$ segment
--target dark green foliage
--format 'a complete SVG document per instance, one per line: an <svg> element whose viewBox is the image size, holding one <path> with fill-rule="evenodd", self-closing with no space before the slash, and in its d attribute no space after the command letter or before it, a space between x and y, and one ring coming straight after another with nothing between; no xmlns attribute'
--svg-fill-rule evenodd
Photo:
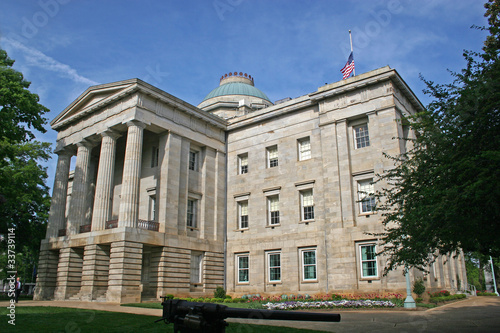
<svg viewBox="0 0 500 333"><path fill-rule="evenodd" d="M223 287L219 286L217 286L215 291L214 292L214 298L226 299L226 292Z"/></svg>
<svg viewBox="0 0 500 333"><path fill-rule="evenodd" d="M50 202L49 192L45 182L47 178L46 169L39 164L50 159L50 144L36 141L34 131L45 133L44 126L47 120L42 116L49 111L39 103L39 97L28 90L30 83L23 79L23 75L12 68L14 61L8 57L6 52L0 49L0 217L0 234L15 234L16 269L4 269L3 274L8 270L17 270L24 282L32 282L33 266L37 260L40 242L44 237ZM4 253L8 243L4 241L0 245L0 253ZM3 264L4 258L1 258Z"/></svg>
<svg viewBox="0 0 500 333"><path fill-rule="evenodd" d="M421 295L424 294L426 287L425 289L425 285L422 279L418 279L414 281L413 287L413 291L420 299L421 297Z"/></svg>
<svg viewBox="0 0 500 333"><path fill-rule="evenodd" d="M500 222L500 205L498 205L500 176L500 77L498 11L500 0L491 0L488 4L489 30L491 34L485 44L484 53L464 52L467 67L458 73L453 73L454 83L442 85L424 80L427 85L426 93L434 98L426 110L403 120L413 129L416 136L409 139L409 151L393 158L396 167L379 176L381 180L395 186L376 193L379 200L378 210L384 215L385 233L381 234L384 246L382 252L389 256L386 272L400 266L412 266L424 270L433 258L429 254L452 254L462 249L466 252L477 252L487 255L500 256Z"/></svg>

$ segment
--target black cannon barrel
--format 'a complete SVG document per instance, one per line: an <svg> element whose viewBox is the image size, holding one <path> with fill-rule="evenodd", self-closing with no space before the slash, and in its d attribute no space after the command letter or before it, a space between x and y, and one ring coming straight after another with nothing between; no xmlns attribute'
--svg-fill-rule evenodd
<svg viewBox="0 0 500 333"><path fill-rule="evenodd" d="M341 318L340 314L325 313L307 312L286 311L274 310L266 310L246 309L230 308L228 307L223 310L224 317L231 318L261 319L270 320L286 320L309 321L317 321L340 322Z"/></svg>

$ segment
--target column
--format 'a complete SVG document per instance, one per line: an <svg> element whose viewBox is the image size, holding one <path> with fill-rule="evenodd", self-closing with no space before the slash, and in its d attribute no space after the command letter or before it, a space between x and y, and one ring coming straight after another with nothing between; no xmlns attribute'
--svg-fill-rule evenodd
<svg viewBox="0 0 500 333"><path fill-rule="evenodd" d="M76 163L70 204L70 208L68 214L68 218L67 235L71 235L78 234L80 225L84 224L87 205L87 194L89 185L88 180L89 182L90 158L91 146L90 142L84 140L77 144L77 158Z"/></svg>
<svg viewBox="0 0 500 333"><path fill-rule="evenodd" d="M143 131L146 126L145 124L137 121L127 122L128 130L125 155L123 174L118 227L136 227L138 215L139 197L139 188L142 157L143 135Z"/></svg>
<svg viewBox="0 0 500 333"><path fill-rule="evenodd" d="M160 227L159 231L171 234L178 234L178 214L180 182L181 162L181 156L182 138L176 134L170 132L160 137L160 173L159 186L157 187L158 213Z"/></svg>
<svg viewBox="0 0 500 333"><path fill-rule="evenodd" d="M101 133L102 139L98 170L94 202L94 206L92 220L92 231L101 230L105 230L105 224L109 217L111 207L113 182L115 164L116 142L117 138L121 135L117 133L110 130Z"/></svg>
<svg viewBox="0 0 500 333"><path fill-rule="evenodd" d="M60 229L65 229L65 218L67 194L70 163L72 154L66 150L57 151L58 158L53 190L50 209L46 238L57 237Z"/></svg>
<svg viewBox="0 0 500 333"><path fill-rule="evenodd" d="M354 214L352 186L351 161L349 139L347 121L345 120L341 120L336 123L338 164L340 190L342 227L349 227L354 226Z"/></svg>

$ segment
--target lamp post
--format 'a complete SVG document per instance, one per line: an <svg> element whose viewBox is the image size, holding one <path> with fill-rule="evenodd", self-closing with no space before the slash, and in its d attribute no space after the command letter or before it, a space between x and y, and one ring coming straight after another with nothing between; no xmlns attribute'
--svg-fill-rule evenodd
<svg viewBox="0 0 500 333"><path fill-rule="evenodd" d="M404 302L404 308L416 308L416 304L415 301L412 296L410 280L409 271L408 267L405 266L406 287L407 291L407 296Z"/></svg>
<svg viewBox="0 0 500 333"><path fill-rule="evenodd" d="M490 260L492 275L493 281L494 291L496 295L496 296L500 296L499 295L497 288L495 276L493 261L491 256L490 255Z"/></svg>

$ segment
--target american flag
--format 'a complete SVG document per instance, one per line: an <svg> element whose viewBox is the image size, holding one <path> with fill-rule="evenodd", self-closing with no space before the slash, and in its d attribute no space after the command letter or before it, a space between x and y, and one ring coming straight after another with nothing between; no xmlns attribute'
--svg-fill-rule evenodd
<svg viewBox="0 0 500 333"><path fill-rule="evenodd" d="M351 52L349 56L348 60L344 67L340 70L343 75L342 79L347 79L353 71L355 67L354 62L353 56L353 52Z"/></svg>

